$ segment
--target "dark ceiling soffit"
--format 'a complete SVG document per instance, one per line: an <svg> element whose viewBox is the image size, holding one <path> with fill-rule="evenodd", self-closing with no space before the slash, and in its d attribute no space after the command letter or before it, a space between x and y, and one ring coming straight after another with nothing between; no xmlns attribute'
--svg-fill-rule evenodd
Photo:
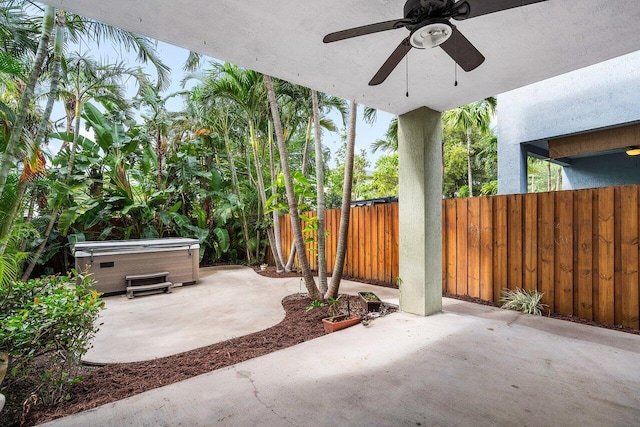
<svg viewBox="0 0 640 427"><path fill-rule="evenodd" d="M549 151L543 148L534 145L528 144L523 144L524 148L528 155L535 158L548 161L552 163L557 164L563 166L569 166L572 164L572 160L569 158L565 158L551 159L549 155Z"/></svg>

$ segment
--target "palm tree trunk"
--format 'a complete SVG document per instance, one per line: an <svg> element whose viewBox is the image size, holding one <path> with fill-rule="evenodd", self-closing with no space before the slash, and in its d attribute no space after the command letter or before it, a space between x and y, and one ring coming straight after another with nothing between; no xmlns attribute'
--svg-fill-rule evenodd
<svg viewBox="0 0 640 427"><path fill-rule="evenodd" d="M240 199L240 188L236 170L234 158L231 151L231 147L228 133L225 131L225 148L227 156L229 163L229 167L231 170L232 182L235 195ZM241 222L242 230L245 241L245 249L248 263L252 265L252 257L249 245L249 239L248 224L244 208L241 211Z"/></svg>
<svg viewBox="0 0 640 427"><path fill-rule="evenodd" d="M273 230L275 246L275 250L274 257L276 265L276 270L279 274L284 271L284 264L282 252L281 234L280 230L279 215L279 211L274 209L272 213L273 221ZM269 139L269 151L270 173L272 185L271 190L272 195L277 194L277 186L275 185L276 177L275 163L274 159L273 144L271 129L270 128ZM271 122L268 127L271 128Z"/></svg>
<svg viewBox="0 0 640 427"><path fill-rule="evenodd" d="M468 175L468 179L469 197L473 197L473 187L472 164L472 156L471 145L472 129L469 127L467 130L467 159Z"/></svg>
<svg viewBox="0 0 640 427"><path fill-rule="evenodd" d="M42 72L42 67L47 53L52 31L55 23L55 8L50 6L46 6L44 11L42 31L32 70L30 71L28 82L22 94L18 108L16 121L0 162L0 194L2 194L9 174L17 162L18 148L23 133L29 107L34 97L34 92L37 81Z"/></svg>
<svg viewBox="0 0 640 427"><path fill-rule="evenodd" d="M551 164L548 160L547 163L547 191L551 191L552 187L552 175Z"/></svg>
<svg viewBox="0 0 640 427"><path fill-rule="evenodd" d="M59 206L55 205L53 208L51 213L49 222L45 231L43 238L43 240L31 257L31 260L27 268L23 274L22 279L24 281L28 280L36 265L45 249L47 242L57 220L58 215L59 211Z"/></svg>
<svg viewBox="0 0 640 427"><path fill-rule="evenodd" d="M254 158L254 164L257 176L258 191L259 193L263 211L266 206L266 193L262 171L262 166L260 161L257 143L257 137L255 133L255 126L253 122L250 122L250 135L252 150ZM273 256L277 264L278 259L275 247L275 240L272 226L267 232L270 247ZM258 239L257 244L257 250L259 248L260 243ZM281 264L280 268L282 268Z"/></svg>
<svg viewBox="0 0 640 427"><path fill-rule="evenodd" d="M64 47L64 12L59 11L55 37L54 38L54 53L52 66L49 92L46 105L35 137L35 145L39 150L44 141L57 93L60 77L62 52ZM29 181L25 179L19 182L16 201L14 205L7 216L0 232L0 239L7 237L15 222L19 210L22 205L24 195L26 191ZM6 241L0 247L0 254L4 253L6 249Z"/></svg>
<svg viewBox="0 0 640 427"><path fill-rule="evenodd" d="M318 263L318 286L321 293L326 294L328 290L327 277L327 265L325 245L326 241L325 234L325 212L324 175L322 156L322 149L319 110L317 92L312 89L312 110L313 114L316 163L317 217L317 223L318 227L317 231Z"/></svg>
<svg viewBox="0 0 640 427"><path fill-rule="evenodd" d="M35 266L43 253L51 233L57 220L58 215L60 211L61 205L55 204L52 210L49 223L45 232L42 243L38 247L32 256L29 264L23 275L22 280L28 280ZM74 135L72 144L70 148L70 153L65 181L67 184L70 182L75 161L75 155L79 138L81 119L81 114L82 104L80 98L76 96Z"/></svg>
<svg viewBox="0 0 640 427"><path fill-rule="evenodd" d="M156 180L157 190L160 191L162 190L162 176L163 160L162 139L162 135L159 126L156 132L156 147L157 167Z"/></svg>
<svg viewBox="0 0 640 427"><path fill-rule="evenodd" d="M287 197L293 232L304 281L310 298L314 300L321 299L321 295L314 281L305 249L304 239L302 233L297 198L294 191L293 181L291 176L287 157L287 153L278 109L276 101L275 94L270 76L265 75L264 79L268 94L269 102L274 124L286 190Z"/></svg>
<svg viewBox="0 0 640 427"><path fill-rule="evenodd" d="M332 298L337 298L341 279L343 273L344 263L346 256L349 222L350 218L351 189L352 185L355 145L356 125L357 109L358 105L352 100L350 113L349 128L347 139L347 150L345 162L345 168L343 184L343 192L338 242L336 253L336 258L332 274L331 284L328 291L325 295L325 299Z"/></svg>

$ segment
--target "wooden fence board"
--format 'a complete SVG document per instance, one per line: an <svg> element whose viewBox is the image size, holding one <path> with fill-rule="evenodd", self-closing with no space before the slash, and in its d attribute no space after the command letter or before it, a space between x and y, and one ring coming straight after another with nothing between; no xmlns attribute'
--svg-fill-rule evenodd
<svg viewBox="0 0 640 427"><path fill-rule="evenodd" d="M508 288L512 290L523 287L523 219L522 204L523 196L519 194L507 196L508 215L507 230L507 250L508 272Z"/></svg>
<svg viewBox="0 0 640 427"><path fill-rule="evenodd" d="M622 302L621 325L638 329L640 316L639 308L638 281L638 221L638 187L626 186L621 188L621 201L622 205L621 228L621 245L622 293L624 295Z"/></svg>
<svg viewBox="0 0 640 427"><path fill-rule="evenodd" d="M378 280L378 255L380 250L379 246L378 225L377 211L380 209L374 208L373 205L370 209L370 213L368 217L371 218L371 230L370 235L371 239L369 251L371 259L371 280Z"/></svg>
<svg viewBox="0 0 640 427"><path fill-rule="evenodd" d="M508 215L507 198L503 196L493 198L494 200L495 229L494 234L494 262L493 271L494 277L493 282L494 286L493 293L493 302L498 303L501 295L501 291L508 287L508 246L507 221Z"/></svg>
<svg viewBox="0 0 640 427"><path fill-rule="evenodd" d="M555 193L555 204L556 246L555 289L556 287L554 306L559 313L573 315L573 282L574 264L573 235L573 191L567 192Z"/></svg>
<svg viewBox="0 0 640 427"><path fill-rule="evenodd" d="M399 236L399 204L395 202L392 206L392 245L391 258L392 262L391 275L393 283L396 284L396 281L399 276L399 247L400 243Z"/></svg>
<svg viewBox="0 0 640 427"><path fill-rule="evenodd" d="M468 207L468 199L461 199L457 201L456 223L457 227L456 236L456 242L457 248L456 250L457 266L456 294L460 295L468 295L467 284L468 276L467 269L468 265L467 260L467 250L468 246L467 242L468 238L467 217Z"/></svg>
<svg viewBox="0 0 640 427"><path fill-rule="evenodd" d="M378 253L378 261L377 259L378 273L376 280L381 281L385 280L385 260L386 252L385 241L386 243L385 234L385 218L386 214L385 209L385 205L382 205L380 209L376 209L377 213L378 230L377 233L378 237L377 242L378 247L376 252Z"/></svg>
<svg viewBox="0 0 640 427"><path fill-rule="evenodd" d="M360 272L360 276L365 279L367 278L366 271L366 233L364 221L364 208L355 208L358 215L358 232L360 243L358 250L358 268Z"/></svg>
<svg viewBox="0 0 640 427"><path fill-rule="evenodd" d="M479 298L490 301L493 299L493 208L492 199L488 197L484 197L480 199L480 287Z"/></svg>
<svg viewBox="0 0 640 427"><path fill-rule="evenodd" d="M597 305L595 305L596 310L594 314L594 320L601 322L611 323L615 323L614 287L615 267L614 244L614 189L610 187L598 190L597 204L598 208L597 241L598 245L596 258L598 267L598 272L596 284L597 294Z"/></svg>
<svg viewBox="0 0 640 427"><path fill-rule="evenodd" d="M555 229L554 214L555 208L554 199L554 193L540 193L538 200L539 201L538 210L538 253L539 261L538 290L543 293L542 303L547 305L550 311L554 312L555 268Z"/></svg>
<svg viewBox="0 0 640 427"><path fill-rule="evenodd" d="M574 312L578 316L587 319L593 319L593 276L592 272L593 268L593 191L591 190L577 191L574 200L574 206L576 214L576 222L575 226L577 231L576 257L576 274L574 275L576 284L575 289L576 295L574 299Z"/></svg>
<svg viewBox="0 0 640 427"><path fill-rule="evenodd" d="M538 273L538 252L537 248L538 244L538 195L533 194L524 198L524 212L523 216L524 228L523 230L524 234L524 266L523 271L524 277L523 284L523 288L530 291L537 291Z"/></svg>
<svg viewBox="0 0 640 427"><path fill-rule="evenodd" d="M622 210L621 191L621 187L614 188L614 248L616 248L614 251L614 310L615 324L620 325L622 324L622 301L623 297L622 288L622 263L621 238Z"/></svg>
<svg viewBox="0 0 640 427"><path fill-rule="evenodd" d="M443 217L445 221L445 227L443 227L443 240L446 241L444 253L444 257L446 268L443 272L443 275L446 279L446 286L444 290L452 294L456 294L456 271L457 267L456 246L456 205L457 207L456 200L450 199L452 200L444 200L445 211Z"/></svg>
<svg viewBox="0 0 640 427"><path fill-rule="evenodd" d="M468 233L467 242L468 246L467 253L467 260L468 266L467 270L468 276L467 283L468 295L478 298L480 297L479 289L480 271L480 198L470 198L468 201L468 212L467 227Z"/></svg>

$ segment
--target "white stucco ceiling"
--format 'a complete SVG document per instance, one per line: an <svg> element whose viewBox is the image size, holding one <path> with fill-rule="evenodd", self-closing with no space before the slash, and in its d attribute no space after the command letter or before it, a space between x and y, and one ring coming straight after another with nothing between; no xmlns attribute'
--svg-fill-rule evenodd
<svg viewBox="0 0 640 427"><path fill-rule="evenodd" d="M640 0L553 0L453 23L487 57L483 65L469 73L458 70L458 86L454 88L454 63L440 48L411 51L408 56L409 78L409 98L405 97L406 75L404 60L381 86L367 86L369 80L409 31L403 28L328 44L321 42L324 34L348 28L403 17L404 0L325 0L318 2L291 0L46 0L42 2L61 8L223 60L392 113L400 114L425 106L440 111L503 92L640 49Z"/></svg>

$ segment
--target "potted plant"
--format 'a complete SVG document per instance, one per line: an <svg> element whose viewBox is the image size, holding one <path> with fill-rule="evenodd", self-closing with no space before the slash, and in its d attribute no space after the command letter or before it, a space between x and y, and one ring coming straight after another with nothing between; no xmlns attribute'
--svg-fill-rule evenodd
<svg viewBox="0 0 640 427"><path fill-rule="evenodd" d="M266 271L268 267L268 264L264 263L263 262L260 266L260 270L262 271Z"/></svg>
<svg viewBox="0 0 640 427"><path fill-rule="evenodd" d="M353 315L351 313L349 300L347 299L347 314L340 314L341 295L336 298L329 298L329 307L328 311L329 317L322 319L324 327L326 333L334 332L360 323L361 319L359 316Z"/></svg>
<svg viewBox="0 0 640 427"><path fill-rule="evenodd" d="M382 302L376 294L372 292L359 292L358 294L361 300L362 305L368 312L379 311L381 306Z"/></svg>

